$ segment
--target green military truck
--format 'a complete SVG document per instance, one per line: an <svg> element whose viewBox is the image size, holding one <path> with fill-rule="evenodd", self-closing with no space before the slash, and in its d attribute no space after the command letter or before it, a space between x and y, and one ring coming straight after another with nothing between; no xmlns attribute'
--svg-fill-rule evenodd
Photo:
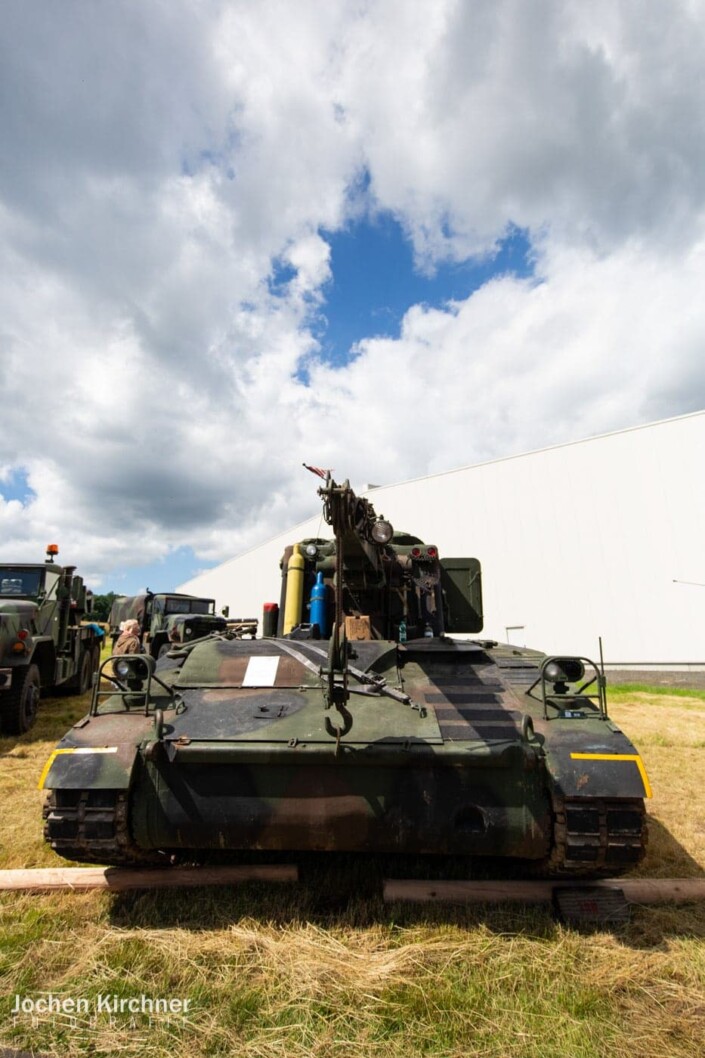
<svg viewBox="0 0 705 1058"><path fill-rule="evenodd" d="M226 631L227 625L225 618L215 614L215 600L176 593L165 594L148 592L135 596L117 598L113 603L109 617L110 633L114 645L119 636L122 624L129 619L136 619L140 625L140 635L144 651L155 658L163 656L172 646L193 641L216 631Z"/></svg>
<svg viewBox="0 0 705 1058"><path fill-rule="evenodd" d="M91 625L81 625L81 621L90 613L91 595L73 566L58 566L54 561L59 547L49 544L46 563L40 564L0 563L0 731L9 734L23 734L35 723L41 691L59 687L75 694L85 693L89 688L100 661L100 637Z"/></svg>

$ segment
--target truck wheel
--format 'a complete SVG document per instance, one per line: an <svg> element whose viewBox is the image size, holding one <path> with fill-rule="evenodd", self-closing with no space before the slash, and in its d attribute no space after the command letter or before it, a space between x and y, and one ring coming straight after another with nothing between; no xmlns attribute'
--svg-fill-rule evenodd
<svg viewBox="0 0 705 1058"><path fill-rule="evenodd" d="M18 680L7 693L0 707L0 715L1 725L4 731L11 734L22 734L28 731L35 722L39 705L40 693L40 679L38 667L34 663L28 667L23 679Z"/></svg>
<svg viewBox="0 0 705 1058"><path fill-rule="evenodd" d="M77 673L65 686L68 692L73 695L81 695L87 692L91 685L93 668L93 658L90 649L84 649L80 656Z"/></svg>

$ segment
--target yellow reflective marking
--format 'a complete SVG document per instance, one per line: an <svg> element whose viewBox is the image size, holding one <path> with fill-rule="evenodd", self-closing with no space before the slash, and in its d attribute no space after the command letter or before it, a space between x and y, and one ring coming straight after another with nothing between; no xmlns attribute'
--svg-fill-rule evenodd
<svg viewBox="0 0 705 1058"><path fill-rule="evenodd" d="M641 757L637 754L628 755L612 754L588 753L571 753L571 759L594 760L619 761L631 761L636 763L644 786L645 795L648 799L652 797L652 791L648 777Z"/></svg>
<svg viewBox="0 0 705 1058"><path fill-rule="evenodd" d="M40 776L38 785L38 789L43 789L45 781L57 755L70 754L117 753L117 747L68 747L53 750L44 767Z"/></svg>

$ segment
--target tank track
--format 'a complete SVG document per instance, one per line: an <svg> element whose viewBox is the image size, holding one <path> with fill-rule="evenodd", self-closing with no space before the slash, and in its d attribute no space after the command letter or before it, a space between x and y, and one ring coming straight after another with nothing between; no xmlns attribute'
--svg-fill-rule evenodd
<svg viewBox="0 0 705 1058"><path fill-rule="evenodd" d="M646 851L648 835L644 802L639 799L565 799L554 796L553 802L554 822L554 836L553 849L542 869L552 877L582 878L619 875L635 867L643 858Z"/></svg>
<svg viewBox="0 0 705 1058"><path fill-rule="evenodd" d="M550 855L541 865L537 873L558 878L590 878L619 875L635 867L645 855L647 840L646 815L643 800L575 799L553 798L553 847ZM126 790L53 790L44 805L44 838L60 856L73 861L123 867L150 866L170 866L170 855L157 851L140 849L132 840L128 826L128 795Z"/></svg>
<svg viewBox="0 0 705 1058"><path fill-rule="evenodd" d="M45 841L62 857L79 862L124 867L147 866L170 866L169 856L156 851L139 849L132 840L128 826L128 792L124 790L109 790L96 789L85 791L57 789L50 792L43 809Z"/></svg>

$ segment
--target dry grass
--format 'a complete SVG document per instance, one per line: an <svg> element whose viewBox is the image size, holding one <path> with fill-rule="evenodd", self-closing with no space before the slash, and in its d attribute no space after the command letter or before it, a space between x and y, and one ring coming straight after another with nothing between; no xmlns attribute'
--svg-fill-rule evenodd
<svg viewBox="0 0 705 1058"><path fill-rule="evenodd" d="M580 932L558 925L542 910L385 907L377 897L357 896L329 911L315 885L274 889L249 885L245 889L117 894L4 895L0 903L0 1039L4 1044L68 1057L105 1054L162 1058L178 1051L192 1055L297 1056L496 1056L500 1058L631 1058L637 1050L656 1058L705 1056L705 908L637 909L630 924L619 931ZM641 872L654 876L700 874L705 867L705 795L699 782L705 700L639 694L616 696L611 711L641 749L654 789L650 854ZM30 738L0 741L0 867L59 863L43 846L36 780L57 736L85 710L85 702L54 699ZM144 1015L81 1016L72 1024L66 1016L13 1019L10 1012L14 994L36 997L42 992L93 999L100 994L174 996L192 1001L188 1015L150 1023Z"/></svg>
<svg viewBox="0 0 705 1058"><path fill-rule="evenodd" d="M627 697L616 693L610 712L637 744L647 769L654 795L647 808L651 819L649 854L640 872L654 877L691 876L702 873L705 868L705 791L698 780L705 747L705 699L636 692Z"/></svg>

